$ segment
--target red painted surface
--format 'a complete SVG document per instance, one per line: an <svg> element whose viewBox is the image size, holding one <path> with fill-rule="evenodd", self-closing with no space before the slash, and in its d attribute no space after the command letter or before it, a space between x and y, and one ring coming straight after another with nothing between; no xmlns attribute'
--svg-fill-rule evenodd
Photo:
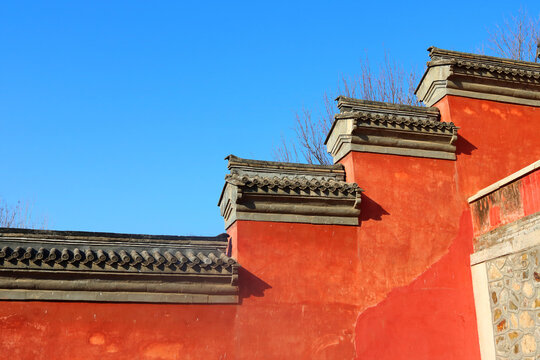
<svg viewBox="0 0 540 360"><path fill-rule="evenodd" d="M486 233L494 229L540 211L540 171L536 170L484 196L471 203L474 234L475 237Z"/></svg>
<svg viewBox="0 0 540 360"><path fill-rule="evenodd" d="M357 315L357 304L363 291L358 281L358 228L351 226L317 225L245 221L238 221L229 230L232 235L237 234L235 243L238 253L238 261L244 266L240 276L240 284L242 303L238 310L238 317L234 327L237 343L236 359L354 359L354 325Z"/></svg>
<svg viewBox="0 0 540 360"><path fill-rule="evenodd" d="M368 309L361 314L357 323L357 355L359 359L479 359L474 310L471 300L472 288L470 278L468 258L463 255L470 252L469 238L471 230L470 217L468 213L463 213L460 223L460 231L446 254L425 272L407 286L394 288L384 300L374 307Z"/></svg>
<svg viewBox="0 0 540 360"><path fill-rule="evenodd" d="M536 170L536 171L528 175L521 180L522 192L522 204L523 208L524 216L530 215L539 211L540 211L540 170Z"/></svg>
<svg viewBox="0 0 540 360"><path fill-rule="evenodd" d="M362 221L359 240L361 257L360 261L364 298L360 307L356 328L357 359L431 359L435 358L456 359L479 359L478 341L470 275L469 255L472 251L470 216L465 205L461 203L457 186L455 165L454 161L447 161L387 155L351 153L343 161L351 180L361 183L368 201L362 209Z"/></svg>
<svg viewBox="0 0 540 360"><path fill-rule="evenodd" d="M479 353L470 270L469 256L472 251L473 232L466 199L481 189L540 159L540 110L536 108L449 96L445 96L436 106L441 110L442 121L453 122L460 127L457 145L457 161L418 159L397 156L353 153L343 159L350 181L355 181L366 190L365 194L375 203L362 208L363 218L360 233L360 247L370 255L360 261L365 264L369 287L366 292L374 297L372 307L360 311L355 333L358 359L479 359ZM532 212L538 202L537 193L527 192L522 206ZM382 207L388 214L380 217L369 214L380 213ZM493 222L501 221L499 213L493 212Z"/></svg>
<svg viewBox="0 0 540 360"><path fill-rule="evenodd" d="M444 121L452 121L461 128L456 161L427 159L388 155L353 153L343 159L349 181L357 182L364 190L360 227L241 221L227 229L232 238L232 252L243 267L240 273L241 305L174 305L31 302L2 302L0 308L0 353L15 359L387 359L479 359L479 354L469 260L472 249L473 226L466 199L478 191L540 158L540 109L448 96L438 103ZM538 188L539 178L536 174L522 180L523 191L522 208L524 213L535 211L540 203ZM494 224L504 220L501 208L489 215Z"/></svg>
<svg viewBox="0 0 540 360"><path fill-rule="evenodd" d="M0 353L13 355L14 359L276 359L354 359L354 324L358 313L355 299L361 295L361 289L356 285L358 261L357 227L239 221L228 230L233 236L234 252L243 266L240 273L240 283L242 303L238 305L178 305L69 303L49 302L2 302L0 308Z"/></svg>
<svg viewBox="0 0 540 360"><path fill-rule="evenodd" d="M460 194L465 198L473 195L480 190L529 165L540 158L540 133L539 129L540 113L540 108L472 99L454 96L446 96L434 106L440 108L442 121L453 121L459 128L457 168Z"/></svg>
<svg viewBox="0 0 540 360"><path fill-rule="evenodd" d="M36 360L67 359L73 360L106 359L176 360L185 359L234 359L233 335L229 324L233 324L236 314L236 306L174 305L75 303L45 302L0 302L0 357L21 360Z"/></svg>

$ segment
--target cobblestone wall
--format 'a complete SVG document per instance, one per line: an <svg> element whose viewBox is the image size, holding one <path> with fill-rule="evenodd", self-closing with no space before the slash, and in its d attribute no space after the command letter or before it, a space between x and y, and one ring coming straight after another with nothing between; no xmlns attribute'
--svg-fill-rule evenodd
<svg viewBox="0 0 540 360"><path fill-rule="evenodd" d="M495 346L498 359L516 359L539 360L540 358L540 245L528 250L487 261L488 285L491 305Z"/></svg>

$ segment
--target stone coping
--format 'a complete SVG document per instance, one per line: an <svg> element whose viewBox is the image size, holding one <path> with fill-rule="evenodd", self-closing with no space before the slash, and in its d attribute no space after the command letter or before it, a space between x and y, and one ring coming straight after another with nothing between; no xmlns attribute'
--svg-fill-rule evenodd
<svg viewBox="0 0 540 360"><path fill-rule="evenodd" d="M392 114L400 113L404 115L417 116L422 116L431 117L431 120L438 121L440 113L438 108L434 107L419 106L402 104L397 104L385 102L353 98L340 95L335 99L337 102L337 106L341 113L350 111L367 110L372 110L376 112L381 112L385 109Z"/></svg>
<svg viewBox="0 0 540 360"><path fill-rule="evenodd" d="M239 169L249 170L247 169L256 170L271 169L280 172L292 171L299 172L307 172L311 174L315 174L326 175L335 173L343 176L345 172L343 165L339 164L329 165L307 164L286 162L269 161L248 159L238 157L231 154L224 158L228 161L228 170Z"/></svg>
<svg viewBox="0 0 540 360"><path fill-rule="evenodd" d="M486 100L532 106L540 106L540 64L530 62L473 54L430 47L428 51L431 59L427 64L427 69L415 91L418 99L428 106L431 106L447 95L451 95Z"/></svg>
<svg viewBox="0 0 540 360"><path fill-rule="evenodd" d="M335 115L335 119L344 118L350 115L341 115L348 113L361 112L367 116L371 113L373 117L386 117L390 116L396 118L401 116L401 119L416 120L430 120L436 122L440 120L440 112L437 107L414 106L399 104L394 104L376 101L367 100L352 98L340 95L335 100L340 111L340 114ZM328 142L330 135L335 127L336 121L334 121L325 140L324 145Z"/></svg>
<svg viewBox="0 0 540 360"><path fill-rule="evenodd" d="M538 63L491 56L441 49L431 45L428 49L431 60L427 65L455 64L466 67L483 68L492 72L503 73L531 78L540 79L540 64Z"/></svg>
<svg viewBox="0 0 540 360"><path fill-rule="evenodd" d="M28 238L51 239L68 239L91 240L99 240L109 242L119 241L124 242L131 242L152 243L157 242L161 243L165 242L180 243L223 243L228 241L228 235L224 233L214 236L187 236L165 235L134 234L128 233L95 232L81 231L45 230L37 229L15 228L6 228L0 227L0 237L15 236L23 236Z"/></svg>
<svg viewBox="0 0 540 360"><path fill-rule="evenodd" d="M412 106L356 99L340 96L337 100L340 113L336 115L329 133L325 141L328 151L332 156L335 163L339 161L351 151L451 160L455 160L455 144L458 128L454 124L440 121L440 114L438 109L421 106Z"/></svg>
<svg viewBox="0 0 540 360"><path fill-rule="evenodd" d="M188 237L106 233L17 229L0 228L0 299L23 300L98 301L123 302L220 303L238 303L238 263L228 256L228 236L224 234L214 237Z"/></svg>
<svg viewBox="0 0 540 360"><path fill-rule="evenodd" d="M230 173L225 176L225 183L218 202L219 207L227 228L238 220L345 225L358 225L359 207L362 191L357 184L345 182L345 172L342 164L330 165L322 165L300 164L242 159L232 155L226 158L229 162L228 166Z"/></svg>

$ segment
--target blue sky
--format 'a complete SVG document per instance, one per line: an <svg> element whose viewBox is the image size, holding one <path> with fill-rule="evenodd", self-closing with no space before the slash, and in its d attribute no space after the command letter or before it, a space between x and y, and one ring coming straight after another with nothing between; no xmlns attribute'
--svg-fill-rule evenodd
<svg viewBox="0 0 540 360"><path fill-rule="evenodd" d="M291 136L295 113L305 107L316 113L322 110L324 92L335 93L341 76L355 75L366 52L375 66L387 52L405 67L423 71L429 45L474 53L488 39L487 31L523 5L531 14L540 14L540 2L402 2L382 1L360 2L288 2L74 1L10 2L0 4L0 80L0 149L3 159L0 181L0 198L10 203L20 200L32 204L34 218L47 218L50 229L189 235L214 235L224 231L217 203L227 169L223 159L229 152L242 157L272 160L274 148L282 135Z"/></svg>

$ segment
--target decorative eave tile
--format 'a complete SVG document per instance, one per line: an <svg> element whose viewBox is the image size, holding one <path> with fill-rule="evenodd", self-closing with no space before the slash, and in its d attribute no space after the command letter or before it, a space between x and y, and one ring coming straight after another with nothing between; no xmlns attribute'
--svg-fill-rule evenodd
<svg viewBox="0 0 540 360"><path fill-rule="evenodd" d="M428 67L415 92L419 99L428 106L432 106L446 95L450 95L530 106L540 106L540 64L529 62L453 51L430 47L428 51L431 59L428 63Z"/></svg>
<svg viewBox="0 0 540 360"><path fill-rule="evenodd" d="M262 161L243 159L232 156L227 157L231 173L226 176L223 191L218 203L227 228L237 220L245 220L321 224L358 225L358 219L360 212L361 190L357 184L344 182L345 174L342 164L328 166Z"/></svg>
<svg viewBox="0 0 540 360"><path fill-rule="evenodd" d="M0 299L29 300L93 301L183 303L236 303L238 299L237 277L238 265L235 260L226 255L227 237L223 235L216 237L185 237L79 232L47 231L0 228Z"/></svg>

